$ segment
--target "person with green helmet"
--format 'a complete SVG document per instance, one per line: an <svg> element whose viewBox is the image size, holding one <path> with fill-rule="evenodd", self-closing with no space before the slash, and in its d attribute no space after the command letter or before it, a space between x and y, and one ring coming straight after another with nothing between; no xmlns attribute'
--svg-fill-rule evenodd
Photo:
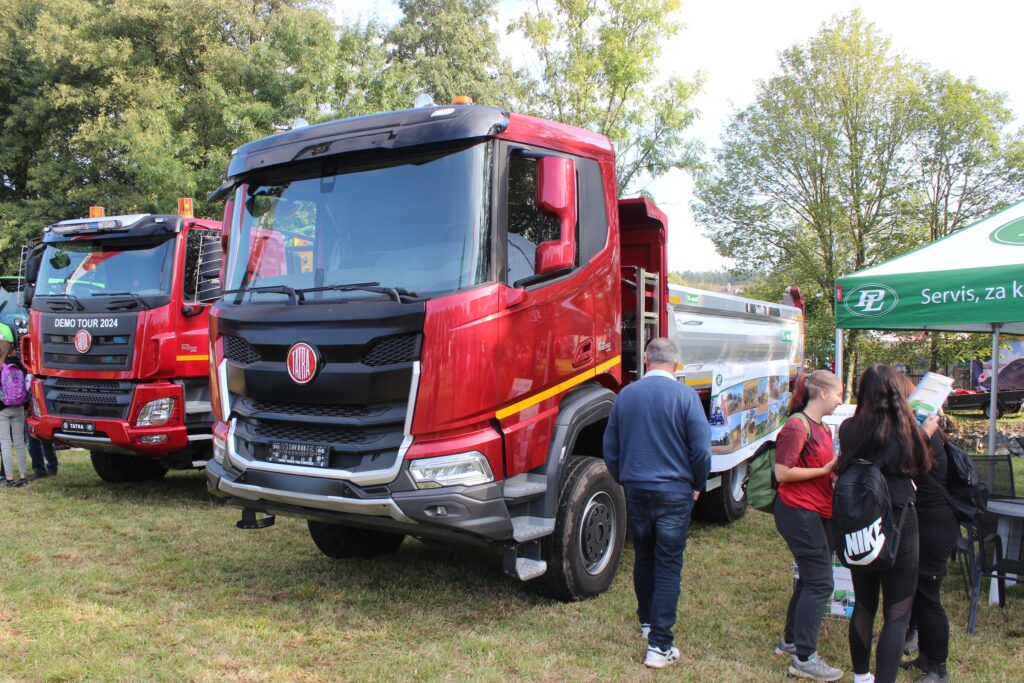
<svg viewBox="0 0 1024 683"><path fill-rule="evenodd" d="M0 399L4 405L0 412L0 449L4 470L4 486L21 486L27 484L27 457L25 407L28 401L24 369L14 356L15 338L12 329L7 325L0 322L0 358L4 359L0 373ZM14 457L16 453L20 475L20 479L14 480Z"/></svg>

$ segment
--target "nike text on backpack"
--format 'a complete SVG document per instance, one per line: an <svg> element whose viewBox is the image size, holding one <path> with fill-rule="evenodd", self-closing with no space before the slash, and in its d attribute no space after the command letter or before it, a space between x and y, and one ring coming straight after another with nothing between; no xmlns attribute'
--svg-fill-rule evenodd
<svg viewBox="0 0 1024 683"><path fill-rule="evenodd" d="M988 491L985 484L981 481L974 462L964 451L955 444L947 440L944 434L942 434L945 452L947 456L947 480L944 485L936 480L930 471L927 476L931 477L945 496L959 522L966 524L975 523L979 515L987 510Z"/></svg>
<svg viewBox="0 0 1024 683"><path fill-rule="evenodd" d="M28 401L28 397L25 385L25 376L20 367L12 363L4 363L0 375L0 392L5 407L24 406Z"/></svg>
<svg viewBox="0 0 1024 683"><path fill-rule="evenodd" d="M844 566L854 569L872 571L885 571L894 565L900 542L900 531L909 505L904 505L900 510L898 520L894 515L887 483L879 467L867 460L856 459L839 478L833 494L833 528L836 535L836 552Z"/></svg>
<svg viewBox="0 0 1024 683"><path fill-rule="evenodd" d="M776 452L776 443L773 439L763 444L749 461L748 466L747 496L749 505L755 509L764 512L773 513L775 501L777 496L778 482L775 476ZM801 411L793 415L803 422L806 429L808 444L811 436L810 425L807 418Z"/></svg>

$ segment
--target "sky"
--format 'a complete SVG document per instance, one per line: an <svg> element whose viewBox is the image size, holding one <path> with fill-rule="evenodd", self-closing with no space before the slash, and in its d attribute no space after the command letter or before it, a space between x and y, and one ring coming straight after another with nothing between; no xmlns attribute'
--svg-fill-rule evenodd
<svg viewBox="0 0 1024 683"><path fill-rule="evenodd" d="M685 28L666 45L658 68L665 74L688 76L700 70L706 76L703 91L692 103L702 115L687 133L710 150L717 146L730 114L753 103L757 82L778 74L778 53L791 46L809 40L832 16L845 14L856 8L890 38L894 49L909 58L964 79L973 76L982 88L1008 94L1010 108L1019 116L1024 110L1024 78L1020 65L1020 29L1024 6L1008 0L859 0L778 0L769 3L756 0L683 0L680 16ZM669 218L669 268L676 271L730 268L731 260L718 254L690 213L693 181L684 171L672 171L648 186L655 200ZM340 22L374 17L391 24L402 16L393 0L335 0L335 16ZM522 0L503 0L497 5L502 25L523 12L530 5ZM502 36L502 52L512 60L525 53L514 37ZM1019 117L1014 127L1024 124Z"/></svg>

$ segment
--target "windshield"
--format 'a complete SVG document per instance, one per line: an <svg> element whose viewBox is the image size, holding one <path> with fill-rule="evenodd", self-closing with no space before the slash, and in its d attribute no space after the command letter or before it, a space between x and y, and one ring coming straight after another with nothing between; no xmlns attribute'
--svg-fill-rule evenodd
<svg viewBox="0 0 1024 683"><path fill-rule="evenodd" d="M37 282L35 296L57 296L70 295L78 298L129 293L145 297L169 297L172 272L173 234L155 239L149 238L141 240L103 239L47 243L41 262Z"/></svg>
<svg viewBox="0 0 1024 683"><path fill-rule="evenodd" d="M27 324L27 310L19 304L20 288L16 281L0 282L0 321L10 326L13 330L21 332Z"/></svg>
<svg viewBox="0 0 1024 683"><path fill-rule="evenodd" d="M279 302L284 296L301 303L382 296L381 288L418 297L470 288L489 279L489 145L483 144L458 151L402 159L400 163L348 165L333 175L321 176L322 170L304 176L285 170L266 180L256 178L238 190L234 225L240 225L231 244L225 290L248 290L224 298L238 304L245 296ZM294 299L290 290L309 293Z"/></svg>

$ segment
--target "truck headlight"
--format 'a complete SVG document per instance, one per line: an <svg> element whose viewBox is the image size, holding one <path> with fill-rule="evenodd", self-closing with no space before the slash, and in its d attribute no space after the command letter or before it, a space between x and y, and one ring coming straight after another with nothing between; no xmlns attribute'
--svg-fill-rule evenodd
<svg viewBox="0 0 1024 683"><path fill-rule="evenodd" d="M165 397L151 401L144 405L136 421L136 426L141 427L156 426L164 424L170 419L173 412L175 402L173 397Z"/></svg>
<svg viewBox="0 0 1024 683"><path fill-rule="evenodd" d="M225 440L214 434L212 438L212 453L214 461L222 465L225 463L226 457L226 444Z"/></svg>
<svg viewBox="0 0 1024 683"><path fill-rule="evenodd" d="M38 400L34 393L30 391L29 393L30 403L32 414L36 417L41 417L42 413L40 405Z"/></svg>
<svg viewBox="0 0 1024 683"><path fill-rule="evenodd" d="M417 460L410 464L409 471L417 488L422 489L458 485L474 485L493 481L493 475L486 457L481 452L474 451L465 453Z"/></svg>

